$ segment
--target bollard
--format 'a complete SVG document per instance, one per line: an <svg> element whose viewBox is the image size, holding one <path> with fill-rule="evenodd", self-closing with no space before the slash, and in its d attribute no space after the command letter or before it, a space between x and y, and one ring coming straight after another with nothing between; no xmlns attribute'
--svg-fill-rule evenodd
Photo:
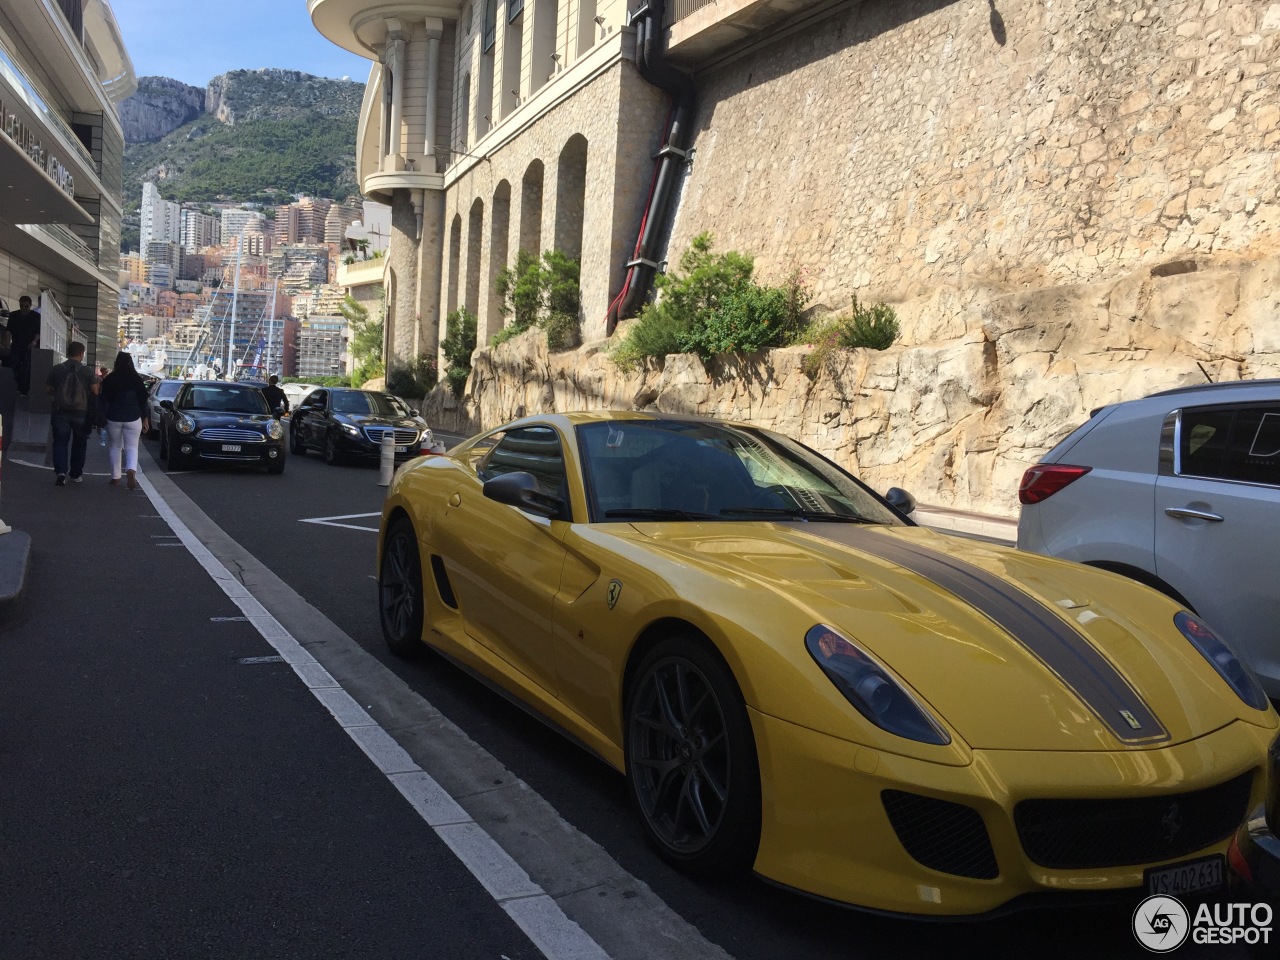
<svg viewBox="0 0 1280 960"><path fill-rule="evenodd" d="M2 416L0 416L0 465L3 461L4 441L4 421ZM11 532L12 528L7 525L0 519L0 535Z"/></svg>
<svg viewBox="0 0 1280 960"><path fill-rule="evenodd" d="M395 443L394 430L386 429L383 433L380 450L380 477L378 482L380 486L389 486L395 469Z"/></svg>

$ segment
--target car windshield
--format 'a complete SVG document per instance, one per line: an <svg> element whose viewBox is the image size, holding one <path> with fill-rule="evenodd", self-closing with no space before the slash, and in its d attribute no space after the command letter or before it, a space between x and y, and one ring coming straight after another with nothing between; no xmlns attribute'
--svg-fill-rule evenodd
<svg viewBox="0 0 1280 960"><path fill-rule="evenodd" d="M332 408L334 413L399 417L411 415L408 407L399 399L389 394L353 392L335 392L332 396Z"/></svg>
<svg viewBox="0 0 1280 960"><path fill-rule="evenodd" d="M180 404L180 409L243 414L254 414L269 415L270 411L260 391L256 388L234 385L210 384L193 386L185 395Z"/></svg>
<svg viewBox="0 0 1280 960"><path fill-rule="evenodd" d="M585 470L588 502L593 520L783 520L898 524L902 521L860 482L803 445L768 431L739 429L727 424L673 419L603 422L580 425L576 431Z"/></svg>
<svg viewBox="0 0 1280 960"><path fill-rule="evenodd" d="M158 383L155 392L156 399L173 399L184 384L182 380L166 380Z"/></svg>

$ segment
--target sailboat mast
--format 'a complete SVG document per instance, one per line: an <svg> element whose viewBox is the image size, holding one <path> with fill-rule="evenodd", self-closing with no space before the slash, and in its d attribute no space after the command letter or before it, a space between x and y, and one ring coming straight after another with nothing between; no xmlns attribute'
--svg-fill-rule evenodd
<svg viewBox="0 0 1280 960"><path fill-rule="evenodd" d="M244 231L242 228L237 245L236 267L233 286L233 297L231 309L230 328L230 335L228 339L226 367L224 377L228 379L235 379L233 363L234 357L234 345L241 261L244 242Z"/></svg>
<svg viewBox="0 0 1280 960"><path fill-rule="evenodd" d="M266 358L264 364L264 373L269 379L270 373L270 368L274 335L274 324L277 292L279 280L277 279L273 284L268 325L268 334L266 354Z"/></svg>

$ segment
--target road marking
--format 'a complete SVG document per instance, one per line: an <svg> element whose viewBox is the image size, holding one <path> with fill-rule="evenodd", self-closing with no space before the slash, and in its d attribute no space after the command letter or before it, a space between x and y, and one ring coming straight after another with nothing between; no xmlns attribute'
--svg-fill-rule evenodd
<svg viewBox="0 0 1280 960"><path fill-rule="evenodd" d="M377 526L368 526L334 522L343 520L356 519L362 519L370 517L381 517L380 511L379 512L365 513L317 518L300 519L299 522L358 530L377 533L379 529Z"/></svg>
<svg viewBox="0 0 1280 960"><path fill-rule="evenodd" d="M273 656L266 656L239 658L237 662L242 665L246 665L270 663L281 663L286 662L282 656L277 655ZM248 619L246 618L237 618L240 619Z"/></svg>
<svg viewBox="0 0 1280 960"><path fill-rule="evenodd" d="M327 709L344 730L474 876L548 960L610 960L609 956L579 924L567 917L559 904L477 823L448 794L341 686L187 527L143 473L137 479L151 501L189 552ZM442 810L447 814L447 822L435 822ZM331 519L348 519L366 514Z"/></svg>
<svg viewBox="0 0 1280 960"><path fill-rule="evenodd" d="M19 458L9 457L5 459L5 463L19 465L53 471L53 466L32 462ZM110 477L110 472L99 472L95 473L85 472L81 476L106 477Z"/></svg>
<svg viewBox="0 0 1280 960"><path fill-rule="evenodd" d="M242 616L216 616L209 618L210 622L248 622L248 617Z"/></svg>

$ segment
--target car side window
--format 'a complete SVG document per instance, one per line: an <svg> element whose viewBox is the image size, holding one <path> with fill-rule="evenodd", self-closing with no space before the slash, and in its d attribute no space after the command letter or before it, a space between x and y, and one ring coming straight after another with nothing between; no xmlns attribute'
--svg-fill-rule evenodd
<svg viewBox="0 0 1280 960"><path fill-rule="evenodd" d="M565 470L561 445L557 433L551 427L533 426L508 431L491 450L478 471L483 481L508 473L522 471L533 475L544 494L565 499Z"/></svg>
<svg viewBox="0 0 1280 960"><path fill-rule="evenodd" d="M327 391L321 390L317 390L308 396L305 401L314 408L323 411L326 405L327 397Z"/></svg>
<svg viewBox="0 0 1280 960"><path fill-rule="evenodd" d="M1190 476L1280 486L1280 406L1241 406L1183 410L1180 443L1180 474Z"/></svg>

